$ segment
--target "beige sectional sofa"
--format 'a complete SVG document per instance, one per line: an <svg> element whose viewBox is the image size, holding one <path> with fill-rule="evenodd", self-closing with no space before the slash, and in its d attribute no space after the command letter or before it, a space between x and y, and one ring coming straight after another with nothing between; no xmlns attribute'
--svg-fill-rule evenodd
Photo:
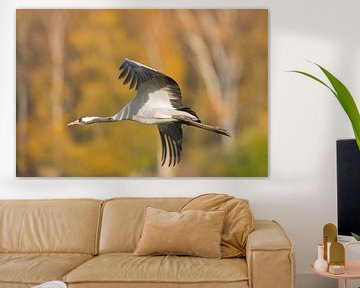
<svg viewBox="0 0 360 288"><path fill-rule="evenodd" d="M145 207L149 206L171 211L177 211L190 199L184 198L117 198L103 201L90 199L42 200L0 200L0 287L28 287L51 280L61 280L67 283L69 287L79 288L86 287L109 287L133 288L138 287L165 288L239 288L243 287L260 288L294 288L294 260L292 244L281 226L275 222L267 220L256 220L255 229L248 237L246 258L217 259L183 256L133 256L133 252L141 235L143 223Z"/></svg>

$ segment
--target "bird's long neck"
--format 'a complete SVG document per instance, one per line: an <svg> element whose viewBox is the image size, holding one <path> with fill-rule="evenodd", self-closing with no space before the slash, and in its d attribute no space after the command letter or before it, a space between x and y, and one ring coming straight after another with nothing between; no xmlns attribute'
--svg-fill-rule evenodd
<svg viewBox="0 0 360 288"><path fill-rule="evenodd" d="M116 121L127 120L133 119L134 113L132 112L134 112L132 108L132 102L130 102L124 107L116 114L113 116L111 117L115 120L112 121Z"/></svg>
<svg viewBox="0 0 360 288"><path fill-rule="evenodd" d="M107 117L91 116L87 116L89 117L84 117L83 119L86 123L87 124L99 123L106 122L112 122L117 121L112 117Z"/></svg>

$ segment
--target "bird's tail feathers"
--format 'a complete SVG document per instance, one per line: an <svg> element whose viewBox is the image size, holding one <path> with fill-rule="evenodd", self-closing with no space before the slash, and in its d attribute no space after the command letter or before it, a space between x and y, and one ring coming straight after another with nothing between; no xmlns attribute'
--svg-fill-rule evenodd
<svg viewBox="0 0 360 288"><path fill-rule="evenodd" d="M231 137L230 132L225 129L209 125L194 121L186 117L177 115L172 117L179 120L183 122L185 124L199 128L219 134L226 136Z"/></svg>
<svg viewBox="0 0 360 288"><path fill-rule="evenodd" d="M201 122L201 121L195 111L194 112L191 108L187 107L180 107L182 108L178 108L177 110L186 112L194 116L198 119L196 122Z"/></svg>

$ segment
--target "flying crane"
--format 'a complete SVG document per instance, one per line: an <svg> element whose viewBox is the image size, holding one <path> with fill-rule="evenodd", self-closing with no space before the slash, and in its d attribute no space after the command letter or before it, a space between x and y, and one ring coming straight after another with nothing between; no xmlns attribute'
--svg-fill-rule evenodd
<svg viewBox="0 0 360 288"><path fill-rule="evenodd" d="M129 84L130 89L135 88L136 94L134 98L117 113L113 116L107 117L88 116L82 117L68 124L68 126L77 125L86 125L96 123L121 121L122 120L131 120L146 124L153 124L157 125L160 135L162 147L162 153L161 164L163 167L168 156L168 166L174 166L180 162L180 156L182 148L183 136L182 124L203 129L223 135L230 136L227 130L201 123L200 119L197 115L190 107L183 107L181 91L176 81L163 73L135 61L125 58L123 62L119 68L120 72L119 78L125 78L123 84L125 85Z"/></svg>

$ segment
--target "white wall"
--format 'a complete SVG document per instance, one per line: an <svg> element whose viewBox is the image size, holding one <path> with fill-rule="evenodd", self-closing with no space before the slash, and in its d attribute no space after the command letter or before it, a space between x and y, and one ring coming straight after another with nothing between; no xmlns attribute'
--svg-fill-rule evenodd
<svg viewBox="0 0 360 288"><path fill-rule="evenodd" d="M2 0L0 11L1 32L0 60L0 198L58 198L85 197L104 198L120 196L192 196L208 192L220 192L250 199L256 218L276 219L286 228L294 242L297 261L298 287L319 287L331 287L320 284L321 279L311 274L309 265L316 255L316 246L321 240L322 226L328 222L336 222L336 178L335 139L352 137L350 124L334 98L326 89L303 77L285 72L290 69L301 69L314 72L318 72L306 59L321 63L346 83L360 105L360 21L359 12L360 4L359 0L337 1L314 0L298 1L279 0L269 1L232 1L224 0L202 1L195 7L269 8L270 24L270 72L269 124L270 174L268 178L217 178L149 179L143 178L123 179L119 178L29 179L15 179L15 129L15 8L66 8L70 7L105 8L130 7L194 7L195 2L189 0L166 2L162 0L153 1L141 0L90 0L85 2L80 0Z"/></svg>

